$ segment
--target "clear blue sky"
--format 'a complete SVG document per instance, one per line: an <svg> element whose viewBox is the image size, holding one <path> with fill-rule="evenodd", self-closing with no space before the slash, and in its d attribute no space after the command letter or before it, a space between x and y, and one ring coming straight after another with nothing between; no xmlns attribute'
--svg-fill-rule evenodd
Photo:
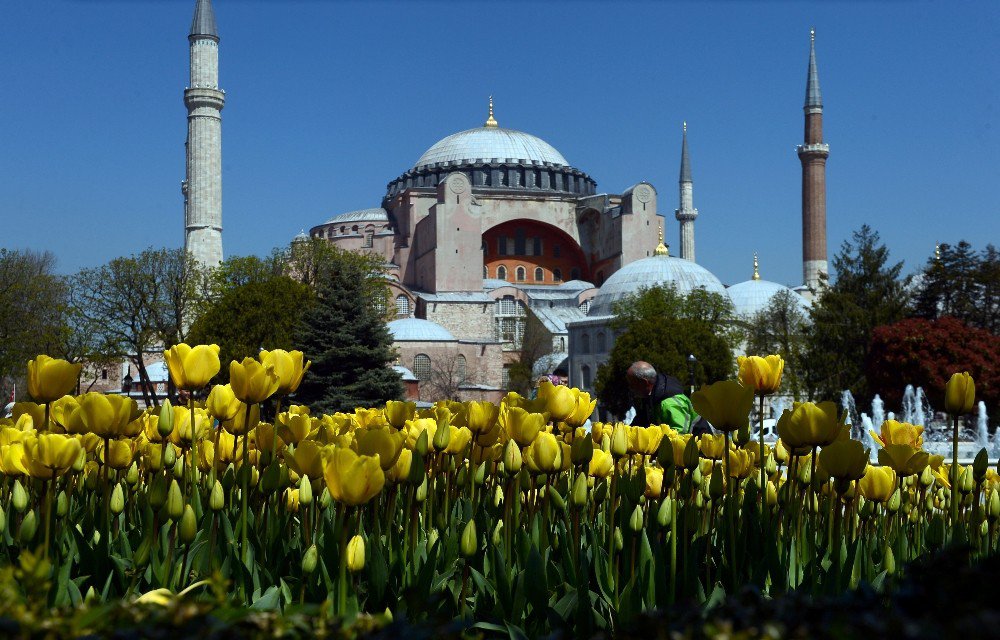
<svg viewBox="0 0 1000 640"><path fill-rule="evenodd" d="M694 179L698 260L729 284L749 278L753 251L760 252L763 277L790 284L801 282L800 166L793 147L802 137L809 26L815 26L827 141L832 146L827 172L829 254L864 221L874 226L909 273L922 265L938 242L1000 243L1000 148L996 120L1000 107L999 2L769 3L377 2L214 0L221 36L221 85L228 93L223 119L224 244L227 255L263 253L336 213L379 204L387 182L410 167L426 148L445 135L483 123L488 95L494 93L500 125L533 133L551 143L575 166L593 175L601 191L617 193L643 178L658 187L669 243L677 247L676 208L681 122L688 121ZM181 97L188 75L187 40L194 0L6 2L0 27L0 133L0 211L2 246L54 251L64 273L154 246L181 246L186 113Z"/></svg>

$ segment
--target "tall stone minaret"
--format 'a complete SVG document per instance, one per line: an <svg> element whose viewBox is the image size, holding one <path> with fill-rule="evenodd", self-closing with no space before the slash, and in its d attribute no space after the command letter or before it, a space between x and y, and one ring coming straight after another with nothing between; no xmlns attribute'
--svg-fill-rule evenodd
<svg viewBox="0 0 1000 640"><path fill-rule="evenodd" d="M679 181L679 200L680 208L675 211L675 216L680 224L680 258L695 262L694 222L699 212L693 207L693 183L687 141L687 133L686 121L683 125L682 154Z"/></svg>
<svg viewBox="0 0 1000 640"><path fill-rule="evenodd" d="M819 288L822 275L828 275L826 228L826 196L825 173L826 162L829 155L829 146L823 142L822 126L823 110L815 53L815 32L811 31L810 53L804 110L805 114L805 130L804 143L796 149L802 165L802 222L803 244L803 270L804 284L815 293Z"/></svg>
<svg viewBox="0 0 1000 640"><path fill-rule="evenodd" d="M201 265L216 266L223 260L222 238L221 117L225 96L218 83L218 47L219 39L211 0L197 0L189 39L190 57L190 85L184 92L184 101L188 111L188 131L186 145L186 178L182 185L185 210L185 248Z"/></svg>

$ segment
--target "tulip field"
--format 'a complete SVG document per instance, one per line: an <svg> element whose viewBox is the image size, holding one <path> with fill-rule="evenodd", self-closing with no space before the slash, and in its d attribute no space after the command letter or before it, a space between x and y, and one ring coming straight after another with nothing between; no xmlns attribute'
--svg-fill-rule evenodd
<svg viewBox="0 0 1000 640"><path fill-rule="evenodd" d="M13 417L0 422L0 585L8 603L69 609L107 601L154 608L221 598L234 605L273 611L312 605L323 620L358 619L461 620L483 636L533 637L559 631L578 637L623 629L647 611L712 604L750 584L769 599L791 592L824 598L865 584L888 593L912 561L950 546L966 546L975 560L997 553L1000 478L983 451L971 466L961 467L922 451L922 427L889 420L880 426L876 466L832 402L794 404L779 420L776 446L751 438L750 413L781 385L780 358L740 358L739 379L707 385L692 395L693 406L718 432L696 438L665 425L586 424L596 402L586 392L544 383L533 400L510 392L500 403L442 401L424 410L404 401L320 416L294 403L294 390L309 369L300 352L271 351L230 365L230 385L207 386L220 369L217 347L177 345L165 354L173 382L195 399L142 412L127 397L94 393L72 396L80 366L40 356L27 367L31 402L16 403ZM976 391L968 374L956 374L948 384L946 408L955 421L972 408Z"/></svg>

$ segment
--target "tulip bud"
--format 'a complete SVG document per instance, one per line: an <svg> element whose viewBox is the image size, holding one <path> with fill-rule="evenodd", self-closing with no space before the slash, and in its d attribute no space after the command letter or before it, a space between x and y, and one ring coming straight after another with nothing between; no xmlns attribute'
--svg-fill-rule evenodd
<svg viewBox="0 0 1000 640"><path fill-rule="evenodd" d="M990 492L987 505L987 515L991 520L1000 517L1000 494L995 486Z"/></svg>
<svg viewBox="0 0 1000 640"><path fill-rule="evenodd" d="M891 546L887 546L883 560L883 567L887 574L891 575L895 574L896 566L894 555Z"/></svg>
<svg viewBox="0 0 1000 640"><path fill-rule="evenodd" d="M663 499L657 512L657 524L661 527L665 527L669 525L672 520L674 508L674 500L668 497Z"/></svg>
<svg viewBox="0 0 1000 640"><path fill-rule="evenodd" d="M750 441L750 431L749 422L739 428L735 435L735 443L737 447L742 447Z"/></svg>
<svg viewBox="0 0 1000 640"><path fill-rule="evenodd" d="M800 464L798 472L798 478L800 483L807 486L811 483L812 478L811 467L807 464Z"/></svg>
<svg viewBox="0 0 1000 640"><path fill-rule="evenodd" d="M502 528L503 525L502 520L498 520L492 534L492 544L496 547L503 545Z"/></svg>
<svg viewBox="0 0 1000 640"><path fill-rule="evenodd" d="M432 443L435 450L439 452L444 451L449 445L451 437L451 430L449 426L440 425L436 428Z"/></svg>
<svg viewBox="0 0 1000 640"><path fill-rule="evenodd" d="M171 443L165 443L163 446L162 462L164 467L173 467L176 459L176 451L174 447Z"/></svg>
<svg viewBox="0 0 1000 640"><path fill-rule="evenodd" d="M919 523L921 520L921 515L919 511L915 509L913 509L909 512L908 517L910 523L915 524Z"/></svg>
<svg viewBox="0 0 1000 640"><path fill-rule="evenodd" d="M166 501L168 486L163 476L158 475L153 480L147 494L148 503L152 509L157 510L161 508Z"/></svg>
<svg viewBox="0 0 1000 640"><path fill-rule="evenodd" d="M428 450L428 434L427 430L423 430L420 434L415 443L414 452L417 456L422 457L426 455Z"/></svg>
<svg viewBox="0 0 1000 640"><path fill-rule="evenodd" d="M28 497L26 492L19 479L16 479L13 486L11 502L16 512L23 513L27 507L28 501Z"/></svg>
<svg viewBox="0 0 1000 640"><path fill-rule="evenodd" d="M899 489L896 489L888 501L886 505L887 508L890 512L894 513L898 511L900 507L901 497Z"/></svg>
<svg viewBox="0 0 1000 640"><path fill-rule="evenodd" d="M478 541L475 522L474 519L470 519L464 528L461 537L460 548L462 555L468 558L474 556L478 550Z"/></svg>
<svg viewBox="0 0 1000 640"><path fill-rule="evenodd" d="M312 544L306 551L303 557L301 565L302 573L308 576L315 570L318 560L318 549L316 544Z"/></svg>
<svg viewBox="0 0 1000 640"><path fill-rule="evenodd" d="M672 469L674 466L673 445L671 441L668 437L662 437L656 455L656 459L661 468L663 468L665 472Z"/></svg>
<svg viewBox="0 0 1000 640"><path fill-rule="evenodd" d="M699 450L696 438L692 437L688 439L688 440L683 453L683 459L684 467L689 470L694 469L699 466Z"/></svg>
<svg viewBox="0 0 1000 640"><path fill-rule="evenodd" d="M5 510L0 505L0 534L2 534L6 531L7 521L7 516Z"/></svg>
<svg viewBox="0 0 1000 640"><path fill-rule="evenodd" d="M168 398L161 407L157 424L157 431L161 438L166 439L172 433L174 425L174 410Z"/></svg>
<svg viewBox="0 0 1000 640"><path fill-rule="evenodd" d="M421 483L417 488L415 498L418 503L422 503L427 499L428 485L427 479L425 476Z"/></svg>
<svg viewBox="0 0 1000 640"><path fill-rule="evenodd" d="M982 520L980 524L980 535L984 537L989 535L989 525L986 520Z"/></svg>
<svg viewBox="0 0 1000 640"><path fill-rule="evenodd" d="M34 510L29 510L25 516L18 531L18 537L21 544L26 545L30 543L34 537L37 530L38 524L37 518Z"/></svg>
<svg viewBox="0 0 1000 640"><path fill-rule="evenodd" d="M588 498L588 483L586 474L582 473L577 473L573 485L571 493L571 503L574 508L582 508L586 506Z"/></svg>
<svg viewBox="0 0 1000 640"><path fill-rule="evenodd" d="M866 501L859 507L859 514L862 519L866 520L873 515L874 511L874 504L870 501Z"/></svg>
<svg viewBox="0 0 1000 640"><path fill-rule="evenodd" d="M629 521L629 528L633 533L637 533L642 530L643 524L643 510L637 505L630 516Z"/></svg>
<svg viewBox="0 0 1000 640"><path fill-rule="evenodd" d="M432 528L427 535L427 550L429 551L439 539L439 534L437 529Z"/></svg>
<svg viewBox="0 0 1000 640"><path fill-rule="evenodd" d="M765 472L768 477L772 477L776 474L778 470L777 463L775 459L772 455L768 455L765 465Z"/></svg>
<svg viewBox="0 0 1000 640"><path fill-rule="evenodd" d="M522 457L520 449L513 439L508 441L504 448L503 461L505 472L511 475L515 475L520 471L522 464Z"/></svg>
<svg viewBox="0 0 1000 640"><path fill-rule="evenodd" d="M694 500L696 508L700 510L706 508L707 501L703 493L700 491L695 494L695 500Z"/></svg>
<svg viewBox="0 0 1000 640"><path fill-rule="evenodd" d="M565 500L559 492L554 487L550 486L546 490L546 495L557 510L561 511L565 510L566 505Z"/></svg>
<svg viewBox="0 0 1000 640"><path fill-rule="evenodd" d="M134 461L127 471L125 480L129 485L133 487L137 484L139 478L138 467Z"/></svg>
<svg viewBox="0 0 1000 640"><path fill-rule="evenodd" d="M309 479L308 475L303 475L300 480L299 485L299 501L301 505L306 506L311 505L313 497L311 482Z"/></svg>
<svg viewBox="0 0 1000 640"><path fill-rule="evenodd" d="M347 567L351 573L356 573L364 569L365 565L365 555L366 551L364 539L359 535L354 535L347 545Z"/></svg>
<svg viewBox="0 0 1000 640"><path fill-rule="evenodd" d="M179 456L175 461L173 466L171 470L171 473L175 479L182 479L184 472L184 458Z"/></svg>
<svg viewBox="0 0 1000 640"><path fill-rule="evenodd" d="M723 481L723 473L721 465L716 465L713 470L709 485L709 497L713 499L717 499L723 496L725 492L725 487Z"/></svg>
<svg viewBox="0 0 1000 640"><path fill-rule="evenodd" d="M81 449L81 450L78 456L75 460L71 468L74 473L78 473L82 471L85 467L86 463L86 455L87 453L85 449Z"/></svg>
<svg viewBox="0 0 1000 640"><path fill-rule="evenodd" d="M622 533L620 527L616 526L614 532L614 551L619 552L623 550L624 544Z"/></svg>
<svg viewBox="0 0 1000 640"><path fill-rule="evenodd" d="M329 508L332 503L332 496L330 493L328 488L324 487L323 491L320 497L320 505L321 509L325 509Z"/></svg>
<svg viewBox="0 0 1000 640"><path fill-rule="evenodd" d="M485 482L485 474L486 462L479 464L476 468L475 472L473 476L473 481L476 487L483 486Z"/></svg>
<svg viewBox="0 0 1000 640"><path fill-rule="evenodd" d="M180 541L184 544L190 544L195 539L197 532L197 521L192 506L188 504L184 506L179 525L179 535Z"/></svg>
<svg viewBox="0 0 1000 640"><path fill-rule="evenodd" d="M967 467L962 470L959 481L959 490L963 493L968 494L973 490L974 486L973 472L972 468Z"/></svg>
<svg viewBox="0 0 1000 640"><path fill-rule="evenodd" d="M217 512L223 509L225 505L225 498L223 488L220 482L216 480L212 488L209 499L209 506L212 511Z"/></svg>
<svg viewBox="0 0 1000 640"><path fill-rule="evenodd" d="M109 506L112 513L118 515L123 512L125 505L124 495L121 484L116 484L112 492Z"/></svg>
<svg viewBox="0 0 1000 640"><path fill-rule="evenodd" d="M166 502L167 517L176 522L183 515L184 507L182 494L179 486L176 480L171 480L169 488L167 492Z"/></svg>
<svg viewBox="0 0 1000 640"><path fill-rule="evenodd" d="M693 484L698 485L702 485L703 476L701 472L700 467L695 467L691 475L691 479Z"/></svg>
<svg viewBox="0 0 1000 640"><path fill-rule="evenodd" d="M619 458L627 454L628 448L628 443L625 425L621 423L617 423L612 431L610 452L615 458Z"/></svg>
<svg viewBox="0 0 1000 640"><path fill-rule="evenodd" d="M601 450L606 453L610 453L611 441L611 435L606 430L601 437L600 446Z"/></svg>
<svg viewBox="0 0 1000 640"><path fill-rule="evenodd" d="M504 499L504 495L503 490L501 486L497 485L495 488L493 499L493 503L495 508L499 508L502 504Z"/></svg>
<svg viewBox="0 0 1000 640"><path fill-rule="evenodd" d="M920 475L919 480L921 485L925 487L929 487L933 484L934 480L934 474L930 466L928 464L923 470Z"/></svg>
<svg viewBox="0 0 1000 640"><path fill-rule="evenodd" d="M777 491L773 482L768 480L767 487L767 491L766 498L768 506L773 506L777 504L778 498Z"/></svg>
<svg viewBox="0 0 1000 640"><path fill-rule="evenodd" d="M145 567L149 560L151 547L153 543L152 536L145 535L133 555L133 564L138 567Z"/></svg>

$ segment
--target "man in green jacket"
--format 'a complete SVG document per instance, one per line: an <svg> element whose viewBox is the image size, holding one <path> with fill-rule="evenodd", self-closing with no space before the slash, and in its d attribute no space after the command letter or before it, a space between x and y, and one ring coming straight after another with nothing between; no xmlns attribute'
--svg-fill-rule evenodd
<svg viewBox="0 0 1000 640"><path fill-rule="evenodd" d="M652 365L644 361L637 361L630 366L626 373L626 377L630 392L635 400L636 417L631 422L636 425L667 424L679 432L701 434L709 431L709 424L694 412L691 402L678 379L669 375L658 373Z"/></svg>

